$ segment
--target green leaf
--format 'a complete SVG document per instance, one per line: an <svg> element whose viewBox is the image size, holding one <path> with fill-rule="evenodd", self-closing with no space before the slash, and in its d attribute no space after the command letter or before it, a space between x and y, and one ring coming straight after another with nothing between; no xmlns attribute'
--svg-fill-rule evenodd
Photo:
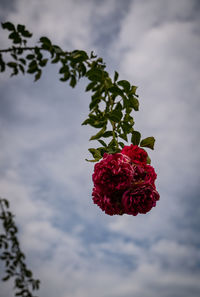
<svg viewBox="0 0 200 297"><path fill-rule="evenodd" d="M74 62L75 60L76 64L78 62L84 61L88 59L88 56L86 52L81 50L77 50L73 51L73 52L71 56Z"/></svg>
<svg viewBox="0 0 200 297"><path fill-rule="evenodd" d="M120 152L120 149L118 147L118 141L117 143L116 139L112 139L110 143L108 145L108 151L107 149L108 153L113 153Z"/></svg>
<svg viewBox="0 0 200 297"><path fill-rule="evenodd" d="M118 96L118 95L122 97L124 96L124 94L122 90L118 87L115 85L113 85L113 86L109 88L109 90L114 96Z"/></svg>
<svg viewBox="0 0 200 297"><path fill-rule="evenodd" d="M115 110L117 110L121 111L123 108L120 102L118 102L116 106Z"/></svg>
<svg viewBox="0 0 200 297"><path fill-rule="evenodd" d="M71 77L70 84L71 87L75 87L76 83L76 78L73 74Z"/></svg>
<svg viewBox="0 0 200 297"><path fill-rule="evenodd" d="M104 146L105 147L107 147L107 144L102 140L98 139L98 142Z"/></svg>
<svg viewBox="0 0 200 297"><path fill-rule="evenodd" d="M92 82L88 84L85 90L86 92L92 89L93 89L94 86L96 86L96 82Z"/></svg>
<svg viewBox="0 0 200 297"><path fill-rule="evenodd" d="M133 131L133 125L128 123L129 122L123 122L121 125L122 129L125 135L126 134L127 134Z"/></svg>
<svg viewBox="0 0 200 297"><path fill-rule="evenodd" d="M21 33L21 32L25 30L25 26L23 25L18 24L17 27L17 31Z"/></svg>
<svg viewBox="0 0 200 297"><path fill-rule="evenodd" d="M24 75L25 72L24 67L20 64L19 65L18 64L19 68Z"/></svg>
<svg viewBox="0 0 200 297"><path fill-rule="evenodd" d="M11 39L13 39L13 43L21 43L21 39L20 35L16 32L15 31L13 32L10 34L9 34L8 38Z"/></svg>
<svg viewBox="0 0 200 297"><path fill-rule="evenodd" d="M88 72L87 70L86 76L87 76L89 80L97 82L99 81L100 83L103 79L104 77L105 79L106 73L106 72L101 69L97 68L94 68L90 69Z"/></svg>
<svg viewBox="0 0 200 297"><path fill-rule="evenodd" d="M93 161L97 161L102 158L100 151L98 149L90 148L88 149L89 151L93 156L95 160Z"/></svg>
<svg viewBox="0 0 200 297"><path fill-rule="evenodd" d="M35 76L35 81L39 80L41 76L42 72L40 69L39 69L36 75Z"/></svg>
<svg viewBox="0 0 200 297"><path fill-rule="evenodd" d="M95 140L99 138L103 135L106 130L106 126L104 126L98 133L90 138L90 140Z"/></svg>
<svg viewBox="0 0 200 297"><path fill-rule="evenodd" d="M123 115L121 111L121 110L116 109L112 111L107 115L107 116L109 120L116 122L120 122Z"/></svg>
<svg viewBox="0 0 200 297"><path fill-rule="evenodd" d="M114 78L114 82L116 82L118 78L119 75L118 72L115 71Z"/></svg>
<svg viewBox="0 0 200 297"><path fill-rule="evenodd" d="M149 156L147 156L147 164L151 164L151 160Z"/></svg>
<svg viewBox="0 0 200 297"><path fill-rule="evenodd" d="M92 100L89 106L89 109L92 110L101 100L101 98L97 98L99 97L95 98L92 98Z"/></svg>
<svg viewBox="0 0 200 297"><path fill-rule="evenodd" d="M6 71L5 70L5 63L2 58L2 56L0 53L0 72Z"/></svg>
<svg viewBox="0 0 200 297"><path fill-rule="evenodd" d="M128 141L127 134L123 133L125 134L119 134L119 137L126 141L127 142Z"/></svg>
<svg viewBox="0 0 200 297"><path fill-rule="evenodd" d="M131 90L130 93L134 95L136 95L135 92L136 94L137 86L131 86Z"/></svg>
<svg viewBox="0 0 200 297"><path fill-rule="evenodd" d="M8 62L7 65L8 66L12 68L16 68L17 67L17 63L13 62Z"/></svg>
<svg viewBox="0 0 200 297"><path fill-rule="evenodd" d="M60 54L64 52L63 51L59 46L55 45L52 46L56 54Z"/></svg>
<svg viewBox="0 0 200 297"><path fill-rule="evenodd" d="M19 59L19 60L22 64L26 65L26 60L22 58Z"/></svg>
<svg viewBox="0 0 200 297"><path fill-rule="evenodd" d="M55 63L59 62L60 58L58 54L57 54L55 58L51 61L51 63Z"/></svg>
<svg viewBox="0 0 200 297"><path fill-rule="evenodd" d="M10 31L15 31L15 26L10 22L6 22L1 24L3 29L6 29Z"/></svg>
<svg viewBox="0 0 200 297"><path fill-rule="evenodd" d="M46 65L48 61L48 59L44 59L40 61L39 64L41 67L47 66Z"/></svg>
<svg viewBox="0 0 200 297"><path fill-rule="evenodd" d="M51 46L51 41L46 37L41 37L40 40L40 42L49 46Z"/></svg>
<svg viewBox="0 0 200 297"><path fill-rule="evenodd" d="M148 137L144 139L143 139L140 144L141 147L145 147L149 148L153 150L154 148L155 138L153 137Z"/></svg>
<svg viewBox="0 0 200 297"><path fill-rule="evenodd" d="M138 99L133 97L134 96L129 96L129 98L130 106L136 111L140 110L139 109L139 103Z"/></svg>
<svg viewBox="0 0 200 297"><path fill-rule="evenodd" d="M2 281L7 281L10 277L10 275L5 276L3 279L2 277Z"/></svg>
<svg viewBox="0 0 200 297"><path fill-rule="evenodd" d="M61 67L59 71L59 73L67 73L65 72L69 73L69 69L68 65L65 65Z"/></svg>
<svg viewBox="0 0 200 297"><path fill-rule="evenodd" d="M26 59L30 60L34 59L35 56L31 54L28 54L26 57Z"/></svg>
<svg viewBox="0 0 200 297"><path fill-rule="evenodd" d="M139 145L141 137L141 136L140 132L136 131L133 131L132 134L131 139L131 143L134 145Z"/></svg>
<svg viewBox="0 0 200 297"><path fill-rule="evenodd" d="M27 30L25 30L21 32L22 36L28 38L32 37L32 33L31 33Z"/></svg>
<svg viewBox="0 0 200 297"><path fill-rule="evenodd" d="M63 77L59 79L64 82L68 80L70 77L70 73L69 72L65 72Z"/></svg>
<svg viewBox="0 0 200 297"><path fill-rule="evenodd" d="M25 274L28 278L32 277L32 271L28 270L27 271L26 269Z"/></svg>
<svg viewBox="0 0 200 297"><path fill-rule="evenodd" d="M113 136L113 131L107 131L101 136L105 138Z"/></svg>
<svg viewBox="0 0 200 297"><path fill-rule="evenodd" d="M129 82L126 80L120 80L120 82L119 80L117 84L123 87L123 88L127 93L129 91L131 86Z"/></svg>

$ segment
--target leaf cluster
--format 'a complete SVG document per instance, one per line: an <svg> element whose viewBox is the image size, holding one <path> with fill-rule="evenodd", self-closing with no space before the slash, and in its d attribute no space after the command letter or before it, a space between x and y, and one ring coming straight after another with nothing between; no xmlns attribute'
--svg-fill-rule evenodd
<svg viewBox="0 0 200 297"><path fill-rule="evenodd" d="M139 99L136 93L137 87L131 84L126 80L119 80L119 74L115 71L113 79L111 78L106 70L106 65L102 58L97 57L92 51L89 56L85 51L77 50L70 52L63 51L58 45L53 44L51 40L44 36L39 39L38 46L28 47L22 47L21 44L26 42L23 38L28 38L33 35L28 31L24 25L20 25L14 26L11 22L2 23L2 28L11 31L10 37L15 45L19 41L20 47L13 46L6 50L0 50L0 71L4 72L7 66L12 69L11 75L15 75L19 72L33 74L36 80L41 79L42 68L46 66L48 62L59 65L59 72L61 82L69 82L70 87L75 87L78 81L82 77L86 77L89 81L84 91L91 92L91 101L89 105L89 115L82 125L89 125L99 130L89 140L97 140L101 146L94 148L90 148L89 151L93 156L94 159L89 161L97 161L101 159L104 153L115 153L120 151L124 146L126 142L130 140L132 144L153 149L155 140L152 136L141 140L141 133L134 129L134 120L133 113L139 110ZM3 53L9 52L13 60L6 63L3 59Z"/></svg>
<svg viewBox="0 0 200 297"><path fill-rule="evenodd" d="M9 210L9 203L7 199L0 198L0 218L2 222L4 233L0 234L0 249L1 253L0 255L0 259L4 261L5 265L5 271L6 275L1 280L6 281L14 277L14 282L15 296L28 297L35 297L32 291L39 289L40 282L38 279L34 279L32 271L28 269L25 263L25 255L21 250L17 235L18 230L15 224L13 214Z"/></svg>

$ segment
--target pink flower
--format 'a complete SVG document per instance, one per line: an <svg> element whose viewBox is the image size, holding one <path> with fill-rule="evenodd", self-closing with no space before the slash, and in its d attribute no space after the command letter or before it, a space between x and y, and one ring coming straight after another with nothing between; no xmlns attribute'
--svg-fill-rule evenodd
<svg viewBox="0 0 200 297"><path fill-rule="evenodd" d="M147 158L148 156L145 150L141 148L136 145L131 144L130 146L124 146L122 150L121 149L121 153L129 157L133 163L138 163L147 164Z"/></svg>
<svg viewBox="0 0 200 297"><path fill-rule="evenodd" d="M131 183L133 179L134 169L130 163L130 159L126 156L123 155L119 153L114 153L116 154L104 154L103 158L99 163L95 164L94 171L92 178L93 178L94 185L99 192L106 194L110 194L117 191L125 190L130 187Z"/></svg>
<svg viewBox="0 0 200 297"><path fill-rule="evenodd" d="M159 200L159 195L155 188L155 187L148 183L142 183L144 184L139 184L134 186L133 188L126 191L124 193L122 197L122 205L124 209L124 213L130 214L135 216L139 213L143 213L144 214L151 210L152 208L156 206L156 201Z"/></svg>

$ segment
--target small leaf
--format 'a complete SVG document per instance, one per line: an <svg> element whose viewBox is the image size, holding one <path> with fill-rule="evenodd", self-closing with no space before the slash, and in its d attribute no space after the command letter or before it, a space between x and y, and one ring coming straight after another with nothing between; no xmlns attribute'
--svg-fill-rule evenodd
<svg viewBox="0 0 200 297"><path fill-rule="evenodd" d="M39 69L36 75L35 76L35 81L39 80L41 76L42 72L40 69Z"/></svg>
<svg viewBox="0 0 200 297"><path fill-rule="evenodd" d="M119 137L126 141L128 141L127 135L125 133L123 134L119 134Z"/></svg>
<svg viewBox="0 0 200 297"><path fill-rule="evenodd" d="M91 104L90 102L89 109L92 110L101 100L101 99L97 97L97 98L92 99Z"/></svg>
<svg viewBox="0 0 200 297"><path fill-rule="evenodd" d="M99 143L103 145L105 147L107 147L107 144L102 140L98 139Z"/></svg>
<svg viewBox="0 0 200 297"><path fill-rule="evenodd" d="M22 58L19 59L19 60L22 64L26 65L26 60Z"/></svg>
<svg viewBox="0 0 200 297"><path fill-rule="evenodd" d="M21 33L21 32L25 30L25 26L23 25L18 24L17 27L17 31Z"/></svg>
<svg viewBox="0 0 200 297"><path fill-rule="evenodd" d="M141 147L145 147L149 148L153 150L154 148L155 138L153 137L148 137L144 139L143 139L140 144Z"/></svg>
<svg viewBox="0 0 200 297"><path fill-rule="evenodd" d="M151 164L151 160L149 156L147 156L147 164Z"/></svg>
<svg viewBox="0 0 200 297"><path fill-rule="evenodd" d="M25 274L28 278L32 277L32 271L28 270L27 271L26 269Z"/></svg>
<svg viewBox="0 0 200 297"><path fill-rule="evenodd" d="M133 145L139 145L141 137L141 136L140 132L137 131L133 131L132 133L131 142Z"/></svg>
<svg viewBox="0 0 200 297"><path fill-rule="evenodd" d="M118 87L115 85L111 87L110 86L109 90L114 96L118 96L118 95L122 97L124 96L124 94L122 90Z"/></svg>
<svg viewBox="0 0 200 297"><path fill-rule="evenodd" d="M101 154L99 150L92 148L87 149L89 150L89 151L93 156L95 160L101 159L102 158Z"/></svg>
<svg viewBox="0 0 200 297"><path fill-rule="evenodd" d="M7 65L8 66L12 68L13 68L17 67L17 63L13 62L8 62Z"/></svg>
<svg viewBox="0 0 200 297"><path fill-rule="evenodd" d="M2 277L2 281L7 281L10 277L10 275L5 276L3 279Z"/></svg>
<svg viewBox="0 0 200 297"><path fill-rule="evenodd" d="M32 33L31 33L27 30L25 30L21 32L22 36L25 37L29 38L32 37Z"/></svg>
<svg viewBox="0 0 200 297"><path fill-rule="evenodd" d="M55 45L53 45L53 48L56 54L60 54L64 52L63 51L59 46Z"/></svg>
<svg viewBox="0 0 200 297"><path fill-rule="evenodd" d="M0 72L6 71L5 70L5 61L4 63L1 53L0 56Z"/></svg>
<svg viewBox="0 0 200 297"><path fill-rule="evenodd" d="M129 98L130 106L136 111L140 110L139 109L139 103L138 99L131 96Z"/></svg>
<svg viewBox="0 0 200 297"><path fill-rule="evenodd" d="M137 86L131 86L131 90L130 93L134 95L136 95L135 92L136 94Z"/></svg>
<svg viewBox="0 0 200 297"><path fill-rule="evenodd" d="M41 67L47 66L46 65L48 61L48 59L44 59L40 61L39 64Z"/></svg>
<svg viewBox="0 0 200 297"><path fill-rule="evenodd" d="M51 41L46 37L41 37L40 40L40 42L45 44L51 46Z"/></svg>
<svg viewBox="0 0 200 297"><path fill-rule="evenodd" d="M123 87L123 88L127 93L129 91L131 86L129 82L126 80L121 80L120 82L119 80L117 84Z"/></svg>
<svg viewBox="0 0 200 297"><path fill-rule="evenodd" d="M75 87L76 83L76 78L73 74L71 77L70 84L71 87Z"/></svg>
<svg viewBox="0 0 200 297"><path fill-rule="evenodd" d="M34 59L35 56L31 54L28 54L26 57L26 59L30 60Z"/></svg>
<svg viewBox="0 0 200 297"><path fill-rule="evenodd" d="M14 31L15 30L15 26L10 22L5 22L7 23L3 23L1 24L3 29L6 29L10 31Z"/></svg>
<svg viewBox="0 0 200 297"><path fill-rule="evenodd" d="M108 114L108 119L110 119L112 121L116 122L120 122L123 115L121 111L120 110L116 110L116 109L112 111Z"/></svg>
<svg viewBox="0 0 200 297"><path fill-rule="evenodd" d="M68 65L65 65L60 68L59 73L64 73L69 72L69 68Z"/></svg>
<svg viewBox="0 0 200 297"><path fill-rule="evenodd" d="M96 82L92 82L88 84L85 90L86 92L92 89L93 89L94 86L96 86Z"/></svg>
<svg viewBox="0 0 200 297"><path fill-rule="evenodd" d="M103 135L106 130L106 126L104 126L98 133L90 138L90 140L95 140L99 138Z"/></svg>
<svg viewBox="0 0 200 297"><path fill-rule="evenodd" d="M18 65L20 70L24 75L25 71L24 68L21 64Z"/></svg>
<svg viewBox="0 0 200 297"><path fill-rule="evenodd" d="M55 63L59 62L60 58L58 54L57 54L55 58L51 61L51 63Z"/></svg>
<svg viewBox="0 0 200 297"><path fill-rule="evenodd" d="M114 78L114 82L116 82L118 78L119 75L118 72L115 71Z"/></svg>
<svg viewBox="0 0 200 297"><path fill-rule="evenodd" d="M111 131L107 131L101 136L105 138L113 136L113 132Z"/></svg>

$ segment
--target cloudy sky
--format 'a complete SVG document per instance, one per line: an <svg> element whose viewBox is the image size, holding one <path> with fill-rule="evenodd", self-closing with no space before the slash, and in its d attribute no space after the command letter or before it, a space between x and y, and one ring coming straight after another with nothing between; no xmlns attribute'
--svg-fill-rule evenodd
<svg viewBox="0 0 200 297"><path fill-rule="evenodd" d="M135 128L142 132L143 138L152 135L156 138L155 150L149 153L158 176L157 187L160 194L160 200L155 208L147 214L133 217L127 215L110 217L104 214L91 200L93 164L84 161L89 155L87 150L91 145L88 140L94 131L90 128L80 124L88 115L89 94L84 92L86 81L81 81L76 88L72 89L59 81L56 68L52 65L47 67L40 81L34 84L32 76L9 78L9 73L0 75L0 138L1 142L0 157L0 195L10 200L12 210L16 215L16 222L20 230L20 239L23 250L27 256L27 262L36 277L41 279L40 297L180 297L198 297L200 293L200 242L199 225L200 206L199 202L200 180L199 168L200 92L199 78L200 74L200 4L198 0L72 0L29 0L18 0L6 1L0 0L0 14L1 22L8 21L25 24L30 31L34 33L34 41L44 34L65 50L82 49L88 52L93 51L104 58L111 77L116 69L121 79L126 79L138 87L140 102L140 111L135 114ZM12 284L0 283L1 297L12 297ZM9 46L5 32L1 31L0 37L1 49Z"/></svg>

